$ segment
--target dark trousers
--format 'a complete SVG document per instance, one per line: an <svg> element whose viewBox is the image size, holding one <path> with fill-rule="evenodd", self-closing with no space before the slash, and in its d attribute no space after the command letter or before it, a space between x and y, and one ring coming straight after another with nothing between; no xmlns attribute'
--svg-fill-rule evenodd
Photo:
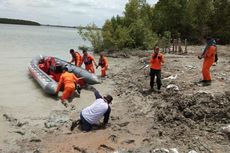
<svg viewBox="0 0 230 153"><path fill-rule="evenodd" d="M82 115L82 113L80 113L80 117L81 121L80 119L81 125L81 130L83 131L87 131L87 132L92 130L92 125L86 121Z"/></svg>
<svg viewBox="0 0 230 153"><path fill-rule="evenodd" d="M156 76L157 89L160 90L162 84L161 81L161 70L158 70L150 69L150 85L151 89L153 89L155 77Z"/></svg>

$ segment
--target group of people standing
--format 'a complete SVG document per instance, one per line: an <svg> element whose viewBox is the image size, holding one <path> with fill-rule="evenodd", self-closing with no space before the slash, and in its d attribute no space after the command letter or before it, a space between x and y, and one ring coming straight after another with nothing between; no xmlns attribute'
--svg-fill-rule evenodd
<svg viewBox="0 0 230 153"><path fill-rule="evenodd" d="M86 50L83 50L83 57L79 52L72 50L74 49L70 49L70 53L72 57L72 61L71 59L70 63L75 63L75 66L80 67L84 62L85 66L85 69L90 72L93 73L95 73L94 65L95 65L97 69L100 65L101 69L101 77L105 77L106 75L106 71L108 68L108 60L106 56L105 58L104 52L100 52L100 57L98 63L98 65L96 62L93 56L89 54L88 53Z"/></svg>
<svg viewBox="0 0 230 153"><path fill-rule="evenodd" d="M96 99L90 106L82 110L80 114L80 119L81 129L85 131L90 131L95 123L96 123L104 116L103 126L105 126L108 122L111 109L109 105L112 102L113 98L111 95L109 95L102 97L96 89L92 87L95 95ZM108 67L108 61L103 52L101 52L98 64L96 62L93 56L88 54L87 51L83 51L83 56L78 52L77 52L72 49L71 48L70 53L72 55L72 59L69 63L75 62L75 65L79 67L84 63L85 65L85 69L91 73L95 73L94 66L95 64L96 68L101 65L101 75L102 77L106 76L106 71ZM200 82L205 86L210 85L211 83L210 67L217 61L217 50L216 43L214 39L208 39L206 47L203 52L198 58L200 59L204 58L202 70L203 79ZM154 89L155 78L156 78L157 92L160 93L162 84L161 79L161 67L164 62L164 55L158 51L160 47L156 46L153 53L151 54L150 61L150 90L153 91ZM59 82L57 89L57 93L58 93L63 82L64 82L64 91L61 100L65 106L65 100L72 95L75 90L75 85L79 79L73 74L68 72L66 68L65 68ZM72 130L77 126L78 122L73 122L71 129Z"/></svg>
<svg viewBox="0 0 230 153"><path fill-rule="evenodd" d="M215 39L211 38L207 38L206 40L206 44L205 48L202 53L202 54L198 56L198 59L204 59L202 69L202 80L198 82L200 83L204 86L208 86L211 85L211 80L212 82L210 71L211 66L218 60L217 53L217 48ZM154 49L154 51L151 56L150 61L150 86L151 90L153 90L155 77L156 77L157 88L157 92L160 93L160 89L162 84L161 81L161 66L164 62L164 57L162 53L159 53L159 48L157 45Z"/></svg>

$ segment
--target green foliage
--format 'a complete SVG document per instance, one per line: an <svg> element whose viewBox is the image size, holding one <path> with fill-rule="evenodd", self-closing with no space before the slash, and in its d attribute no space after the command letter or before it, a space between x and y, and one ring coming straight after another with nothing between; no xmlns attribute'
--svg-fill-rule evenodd
<svg viewBox="0 0 230 153"><path fill-rule="evenodd" d="M200 42L205 36L217 38L221 39L222 43L230 43L230 12L230 0L169 0L171 1L165 0L159 0L157 4L152 9L152 29L159 35L164 35L164 31L170 31L173 38L177 38L179 33L182 39L186 38L191 42L196 42L194 43Z"/></svg>
<svg viewBox="0 0 230 153"><path fill-rule="evenodd" d="M165 49L170 47L170 42L172 38L171 37L171 32L169 31L165 31L163 35L159 40L158 44L160 47Z"/></svg>
<svg viewBox="0 0 230 153"><path fill-rule="evenodd" d="M89 49L89 47L82 45L84 46L79 46L78 49L84 51L88 51Z"/></svg>
<svg viewBox="0 0 230 153"><path fill-rule="evenodd" d="M214 0L213 4L214 6L214 10L210 20L209 23L210 26L212 31L213 31L213 36L220 38L220 39L223 44L230 43L230 8L230 1L228 0Z"/></svg>
<svg viewBox="0 0 230 153"><path fill-rule="evenodd" d="M103 49L116 50L123 50L124 48L131 49L137 48L144 49L152 49L158 42L158 45L164 48L168 48L170 45L170 40L177 38L186 39L191 43L200 43L204 36L209 37L220 38L222 43L230 43L230 0L159 0L156 5L150 5L144 0L129 0L125 7L123 16L114 16L109 20L107 20L102 28L102 31L98 30L93 30L90 28L98 28L93 25L88 29L83 32L83 30L79 32L81 36L91 42L93 47L97 50Z"/></svg>
<svg viewBox="0 0 230 153"><path fill-rule="evenodd" d="M90 42L94 50L94 51L98 53L99 52L103 49L103 39L101 30L99 30L95 24L91 24L87 25L87 26L83 28L79 28L78 30L78 34L82 37L82 39L86 41L86 40Z"/></svg>
<svg viewBox="0 0 230 153"><path fill-rule="evenodd" d="M128 49L136 48L140 48L144 49L153 48L153 47L156 43L158 38L156 33L153 32L151 28L151 12L152 14L151 6L147 4L145 0L129 0L129 1L126 5L124 13L124 17L116 16L117 17L112 17L111 20L107 20L104 25L102 29L102 33L103 37L104 47L111 50L121 50L125 48L130 48Z"/></svg>

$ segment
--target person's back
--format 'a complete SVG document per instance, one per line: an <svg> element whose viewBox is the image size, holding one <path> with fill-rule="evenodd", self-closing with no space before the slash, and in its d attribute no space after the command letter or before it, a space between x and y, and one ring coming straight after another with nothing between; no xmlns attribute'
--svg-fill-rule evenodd
<svg viewBox="0 0 230 153"><path fill-rule="evenodd" d="M75 51L72 49L70 49L70 53L72 57L72 61L71 59L70 63L75 62L75 66L80 67L81 67L82 63L82 57L80 53L76 51Z"/></svg>
<svg viewBox="0 0 230 153"><path fill-rule="evenodd" d="M88 131L92 130L92 126L100 121L100 119L104 116L103 122L102 125L104 127L106 126L109 120L109 116L110 116L111 109L109 105L112 101L113 99L111 95L108 95L104 97L102 97L98 91L94 88L93 88L96 99L92 104L81 111L80 115L81 129L84 131ZM74 121L71 127L71 131L72 130L76 127L77 124Z"/></svg>
<svg viewBox="0 0 230 153"><path fill-rule="evenodd" d="M79 67L82 65L82 57L80 53L79 52L75 52L75 65Z"/></svg>
<svg viewBox="0 0 230 153"><path fill-rule="evenodd" d="M90 124L94 124L98 121L103 117L105 113L108 109L109 106L108 105L102 98L98 98L100 99L96 99L93 103L93 104L88 107L86 107L86 108L82 110L82 114L85 120L89 122Z"/></svg>
<svg viewBox="0 0 230 153"><path fill-rule="evenodd" d="M63 80L64 86L67 87L67 86L70 87L68 86L75 87L75 82L78 80L75 79L75 75L72 73L66 72L62 74L61 77Z"/></svg>
<svg viewBox="0 0 230 153"><path fill-rule="evenodd" d="M205 53L204 58L206 60L210 60L210 62L215 62L216 48L216 46L215 45L211 45L211 47L210 45Z"/></svg>
<svg viewBox="0 0 230 153"><path fill-rule="evenodd" d="M68 72L68 68L65 67L63 70L63 72L58 83L57 90L56 88L56 93L57 95L64 83L64 90L61 97L62 102L67 108L67 103L64 101L66 100L73 95L73 94L75 90L75 84L77 84L79 79L72 73L70 73Z"/></svg>

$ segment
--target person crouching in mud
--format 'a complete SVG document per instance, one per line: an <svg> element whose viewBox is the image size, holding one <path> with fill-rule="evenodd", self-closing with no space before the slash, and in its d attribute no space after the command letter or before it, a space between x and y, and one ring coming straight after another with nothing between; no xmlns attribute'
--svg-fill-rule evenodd
<svg viewBox="0 0 230 153"><path fill-rule="evenodd" d="M158 93L160 93L160 89L162 84L161 81L161 64L164 63L164 58L163 54L159 53L159 48L157 45L154 49L154 53L151 55L150 62L150 84L151 90L153 90L155 77L156 75L156 81L157 85Z"/></svg>
<svg viewBox="0 0 230 153"><path fill-rule="evenodd" d="M63 72L58 83L58 85L56 91L57 96L62 86L64 85L64 90L61 97L62 104L66 107L68 107L68 105L66 101L68 99L72 96L75 91L76 85L78 83L79 79L80 78L78 78L72 73L68 72L68 68L66 67L64 67L62 71Z"/></svg>
<svg viewBox="0 0 230 153"><path fill-rule="evenodd" d="M109 120L111 109L109 105L112 103L113 98L111 95L107 95L103 97L100 94L96 89L92 87L95 95L96 99L91 105L83 109L80 114L80 122L79 122L81 130L84 131L88 132L92 130L93 125L96 125L100 120L104 115L104 119L102 125L99 125L104 128L105 128ZM71 132L78 124L78 121L74 121L72 124L71 129L70 128Z"/></svg>

